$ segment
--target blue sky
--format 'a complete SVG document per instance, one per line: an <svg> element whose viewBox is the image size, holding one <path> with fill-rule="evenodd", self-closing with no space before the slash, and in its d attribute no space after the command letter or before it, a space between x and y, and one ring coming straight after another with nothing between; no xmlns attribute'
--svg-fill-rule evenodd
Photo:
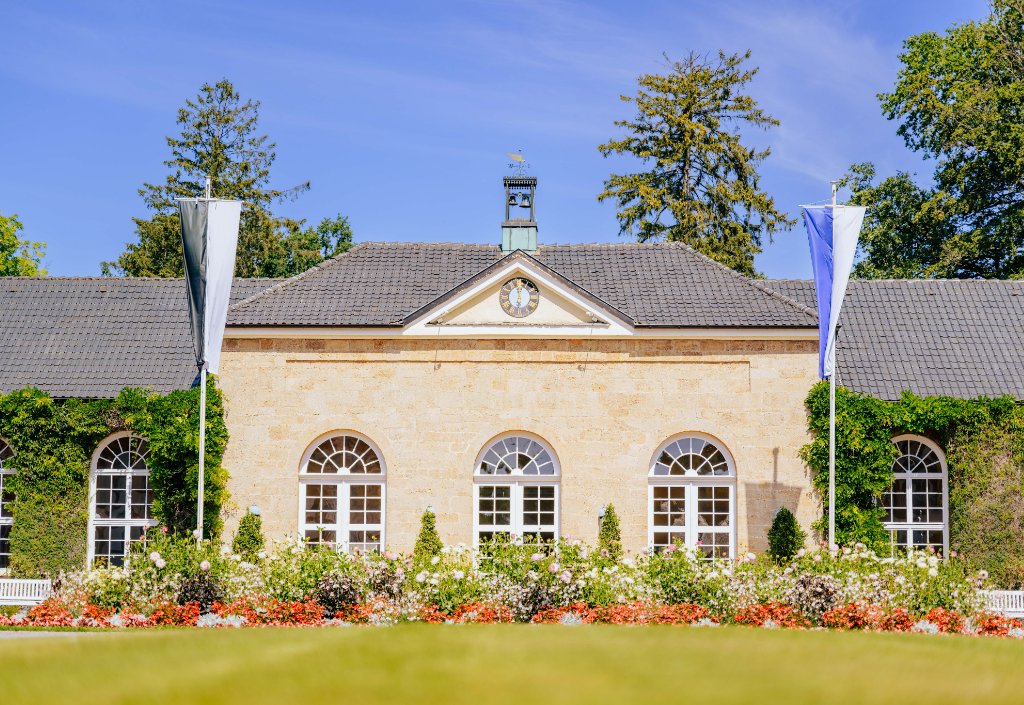
<svg viewBox="0 0 1024 705"><path fill-rule="evenodd" d="M313 188L281 212L315 221L339 212L350 216L358 241L422 240L498 243L502 208L500 178L507 170L506 151L522 149L539 180L538 215L542 243L616 241L618 237L613 203L598 204L595 198L609 172L629 165L600 157L595 147L616 133L611 122L629 114L617 96L634 91L636 76L663 68L662 54L750 50L761 71L750 90L783 125L760 139L774 150L762 169L763 185L781 208L797 215L798 204L828 198L828 182L856 161L874 160L882 173L924 167L881 115L875 95L893 86L901 42L910 35L985 15L983 0L929 0L594 2L551 1L483 2L176 2L19 3L0 0L5 29L0 58L0 214L18 213L26 227L25 236L50 243L45 264L53 275L98 275L100 261L115 258L133 236L131 217L146 215L136 189L145 181L162 180L176 111L205 82L228 77L244 95L262 101L261 127L278 145L272 185L285 188L310 179ZM802 225L767 244L756 265L769 277L809 277L810 267Z"/></svg>

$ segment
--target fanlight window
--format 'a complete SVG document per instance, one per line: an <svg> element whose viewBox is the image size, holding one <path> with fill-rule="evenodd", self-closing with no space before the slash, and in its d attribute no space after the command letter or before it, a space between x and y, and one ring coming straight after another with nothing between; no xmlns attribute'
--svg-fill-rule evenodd
<svg viewBox="0 0 1024 705"><path fill-rule="evenodd" d="M153 493L149 483L149 469L146 461L149 451L146 439L125 433L106 443L97 454L93 465L90 510L90 557L92 561L103 564L122 565L132 542L145 542L146 530L157 523L152 515Z"/></svg>
<svg viewBox="0 0 1024 705"><path fill-rule="evenodd" d="M885 528L890 531L894 545L899 547L932 548L945 554L948 546L947 498L947 470L944 455L939 447L926 439L914 436L903 436L893 439L899 453L892 464L893 484L880 498L885 512Z"/></svg>
<svg viewBox="0 0 1024 705"><path fill-rule="evenodd" d="M555 464L550 452L536 440L521 436L512 436L497 441L490 446L479 463L477 471L481 475L545 475L550 476L556 474Z"/></svg>
<svg viewBox="0 0 1024 705"><path fill-rule="evenodd" d="M352 434L338 434L319 442L309 453L300 473L301 514L300 519L300 530L308 545L335 546L347 551L361 551L380 550L383 545L385 494L384 466L380 454L367 440Z"/></svg>
<svg viewBox="0 0 1024 705"><path fill-rule="evenodd" d="M649 473L649 544L658 551L669 545L678 545L697 550L709 558L729 558L734 554L735 496L735 474L732 462L725 449L716 442L703 436L689 435L668 441L655 454Z"/></svg>
<svg viewBox="0 0 1024 705"><path fill-rule="evenodd" d="M668 444L660 451L652 469L652 476L726 476L730 474L729 464L723 452L715 443L701 437L685 436Z"/></svg>
<svg viewBox="0 0 1024 705"><path fill-rule="evenodd" d="M477 544L514 535L542 542L552 542L559 536L559 468L553 452L538 439L515 433L492 442L481 455L475 470L475 526L474 537Z"/></svg>
<svg viewBox="0 0 1024 705"><path fill-rule="evenodd" d="M0 571L5 570L9 567L11 550L10 538L13 522L13 515L11 509L11 505L14 499L7 481L14 471L8 464L9 459L14 456L13 449L4 440L0 438Z"/></svg>

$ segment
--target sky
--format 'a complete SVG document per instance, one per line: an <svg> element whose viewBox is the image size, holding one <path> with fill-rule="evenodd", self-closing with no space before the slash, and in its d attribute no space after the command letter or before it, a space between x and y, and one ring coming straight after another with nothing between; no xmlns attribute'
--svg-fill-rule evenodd
<svg viewBox="0 0 1024 705"><path fill-rule="evenodd" d="M635 92L637 76L665 69L665 56L750 50L760 71L748 89L782 125L751 138L773 150L761 167L762 185L781 209L797 217L800 204L829 198L829 181L842 175L853 162L873 161L883 176L902 169L928 176L928 166L905 146L880 110L876 95L893 87L904 38L986 15L984 0L720 0L634 1L520 0L509 2L225 2L0 2L4 27L0 65L0 214L16 213L25 225L24 237L49 243L44 263L51 275L96 275L134 239L132 218L147 215L137 188L166 178L167 135L177 134L176 111L206 83L228 77L244 97L261 101L260 128L278 145L271 186L284 189L309 180L313 188L277 212L313 222L340 213L350 217L357 241L499 242L508 151L522 150L538 181L537 214L541 244L620 241L614 203L595 200L609 174L634 169L639 163L599 155L596 146L621 133L612 123L632 114L618 96ZM756 267L770 278L808 278L811 266L802 225L777 235L756 259Z"/></svg>

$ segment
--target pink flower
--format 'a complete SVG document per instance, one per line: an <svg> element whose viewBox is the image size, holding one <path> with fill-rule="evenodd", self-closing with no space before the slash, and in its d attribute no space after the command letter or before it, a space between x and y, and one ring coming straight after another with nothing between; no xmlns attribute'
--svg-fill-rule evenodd
<svg viewBox="0 0 1024 705"><path fill-rule="evenodd" d="M564 570L559 578L562 582L568 584L572 578L571 574L569 570Z"/></svg>
<svg viewBox="0 0 1024 705"><path fill-rule="evenodd" d="M204 572L208 572L211 568L211 564L206 560L205 560L201 562L200 566L200 570Z"/></svg>
<svg viewBox="0 0 1024 705"><path fill-rule="evenodd" d="M168 534L168 528L166 525L162 525L164 526L161 526L161 531L166 534L167 532Z"/></svg>
<svg viewBox="0 0 1024 705"><path fill-rule="evenodd" d="M666 546L665 546L663 550L665 553L669 553L673 552L677 550L677 546L674 544L670 544Z"/></svg>
<svg viewBox="0 0 1024 705"><path fill-rule="evenodd" d="M549 572L554 573L558 572L560 566L556 563L551 563L548 568Z"/></svg>
<svg viewBox="0 0 1024 705"><path fill-rule="evenodd" d="M543 560L543 555L540 553L534 553L531 557L531 561L534 562L538 562L542 560Z"/></svg>
<svg viewBox="0 0 1024 705"><path fill-rule="evenodd" d="M396 556L393 552L389 551L387 551L384 555L387 561L388 560L395 560Z"/></svg>

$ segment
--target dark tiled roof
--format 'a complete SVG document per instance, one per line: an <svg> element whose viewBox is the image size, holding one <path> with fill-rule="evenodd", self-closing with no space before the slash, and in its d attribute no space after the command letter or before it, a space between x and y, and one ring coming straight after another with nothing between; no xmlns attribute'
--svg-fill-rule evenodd
<svg viewBox="0 0 1024 705"><path fill-rule="evenodd" d="M0 394L32 385L57 397L105 398L115 396L125 386L146 387L162 393L191 386L196 376L183 279L122 278L11 278L0 278ZM239 279L235 283L231 298L236 302L256 293L279 280Z"/></svg>
<svg viewBox="0 0 1024 705"><path fill-rule="evenodd" d="M966 399L1007 395L1024 400L1024 282L984 280L876 280L851 282L840 319L837 353L837 381L848 388L884 399L896 400L907 389L919 395L946 395ZM767 281L768 285L808 306L817 306L812 281Z"/></svg>
<svg viewBox="0 0 1024 705"><path fill-rule="evenodd" d="M532 256L547 267L628 316L639 326L704 327L815 327L815 312L772 291L761 282L743 277L679 243L639 244L543 245ZM413 313L507 256L496 246L441 243L364 243L346 253L231 308L228 324L238 326L397 326Z"/></svg>

